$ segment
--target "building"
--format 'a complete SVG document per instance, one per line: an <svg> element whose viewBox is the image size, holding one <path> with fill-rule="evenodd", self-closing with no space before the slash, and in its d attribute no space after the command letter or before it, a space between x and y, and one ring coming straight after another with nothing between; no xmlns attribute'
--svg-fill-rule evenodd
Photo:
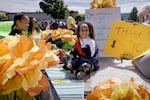
<svg viewBox="0 0 150 100"><path fill-rule="evenodd" d="M47 13L41 12L20 12L23 13L28 16L31 17L36 18L39 22L41 26L45 29L46 27L49 28L52 22L53 24L54 20L51 16L46 14ZM15 18L13 17L18 13L12 12L14 13L10 12L0 11L0 12L5 13L8 17L8 19L6 19L11 21ZM2 19L1 21L6 21Z"/></svg>
<svg viewBox="0 0 150 100"><path fill-rule="evenodd" d="M23 12L24 14L30 17L33 17L37 19L37 20L41 22L44 21L49 21L54 20L51 16L46 14L47 13L41 12ZM8 18L9 20L13 20L14 17L16 13L8 13L7 11Z"/></svg>
<svg viewBox="0 0 150 100"><path fill-rule="evenodd" d="M124 20L128 20L129 16L129 13L122 13L121 15L121 19Z"/></svg>

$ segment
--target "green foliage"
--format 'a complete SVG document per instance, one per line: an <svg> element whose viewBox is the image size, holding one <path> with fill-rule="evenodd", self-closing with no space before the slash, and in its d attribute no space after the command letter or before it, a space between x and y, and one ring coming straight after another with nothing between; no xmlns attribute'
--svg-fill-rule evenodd
<svg viewBox="0 0 150 100"><path fill-rule="evenodd" d="M50 15L55 19L64 19L67 15L69 10L68 10L67 6L64 6L64 4L63 0L44 0L39 3L40 7L43 11L44 12L48 14L49 15Z"/></svg>
<svg viewBox="0 0 150 100"><path fill-rule="evenodd" d="M133 7L133 8L130 14L129 13L129 17L128 20L132 20L136 22L138 22L138 16L137 15L138 11L136 7Z"/></svg>
<svg viewBox="0 0 150 100"><path fill-rule="evenodd" d="M1 12L0 13L0 20L3 19L8 19L8 17L5 13Z"/></svg>
<svg viewBox="0 0 150 100"><path fill-rule="evenodd" d="M8 94L2 95L0 92L0 100L36 100L36 98L34 97L25 97L21 91L22 90L17 90L19 91L15 91Z"/></svg>
<svg viewBox="0 0 150 100"><path fill-rule="evenodd" d="M77 16L76 14L75 20L78 21L83 21L85 19L85 15L83 14L78 14Z"/></svg>

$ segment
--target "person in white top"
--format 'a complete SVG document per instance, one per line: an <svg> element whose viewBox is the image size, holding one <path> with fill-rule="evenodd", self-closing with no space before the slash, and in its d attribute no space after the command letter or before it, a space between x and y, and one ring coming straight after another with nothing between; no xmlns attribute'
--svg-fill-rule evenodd
<svg viewBox="0 0 150 100"><path fill-rule="evenodd" d="M35 42L35 43L39 43L37 42L42 39L42 34L40 33L42 33L38 22L36 18L30 17L30 20L28 30L28 36L32 38Z"/></svg>
<svg viewBox="0 0 150 100"><path fill-rule="evenodd" d="M150 53L148 53L143 56L133 60L133 64L137 66L137 67L140 71L145 77L150 78ZM145 25L150 26L150 3L145 5L140 9L140 10L138 14L139 19L140 21L139 22Z"/></svg>
<svg viewBox="0 0 150 100"><path fill-rule="evenodd" d="M82 79L88 75L89 75L91 71L95 71L99 69L98 60L98 48L96 44L95 37L94 28L93 30L93 25L87 22L84 22L80 24L79 25L77 28L76 34L77 34L78 39L73 47L69 56L64 66L63 65L64 69L68 69L72 70L72 72L76 75L78 79Z"/></svg>

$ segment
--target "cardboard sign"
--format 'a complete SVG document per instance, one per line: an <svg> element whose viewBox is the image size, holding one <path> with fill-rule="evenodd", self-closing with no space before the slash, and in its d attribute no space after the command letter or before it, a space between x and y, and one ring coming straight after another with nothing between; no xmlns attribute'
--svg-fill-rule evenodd
<svg viewBox="0 0 150 100"><path fill-rule="evenodd" d="M106 56L102 54L105 42L109 32L109 30L113 21L120 21L121 19L120 8L102 8L100 9L87 9L85 12L85 20L86 22L90 22L93 25L96 36L96 41L98 45L100 54L99 56L102 57Z"/></svg>
<svg viewBox="0 0 150 100"><path fill-rule="evenodd" d="M143 55L150 51L150 26L146 26L141 24L135 24L128 22L113 22L112 27L111 27L109 35L104 48L104 54L114 57L121 58L130 59L134 59Z"/></svg>

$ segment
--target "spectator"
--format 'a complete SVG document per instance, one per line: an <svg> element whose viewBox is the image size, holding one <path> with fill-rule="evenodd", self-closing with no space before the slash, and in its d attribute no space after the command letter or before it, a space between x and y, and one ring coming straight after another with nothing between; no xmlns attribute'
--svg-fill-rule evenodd
<svg viewBox="0 0 150 100"><path fill-rule="evenodd" d="M42 39L41 31L40 26L36 18L31 17L30 20L28 30L28 36L34 39L36 43L41 39Z"/></svg>
<svg viewBox="0 0 150 100"><path fill-rule="evenodd" d="M52 23L51 27L52 25L52 29L55 29L53 30L58 29L59 25L58 21L57 20L53 23Z"/></svg>
<svg viewBox="0 0 150 100"><path fill-rule="evenodd" d="M144 55L143 56L133 60L133 64L137 66L138 68L142 73L145 77L150 78L150 53L148 53ZM144 26L145 25L150 26L150 4L146 4L146 6L145 4L139 12L138 15L140 22L143 22ZM142 18L146 18L146 20L144 19ZM144 22L142 21L146 21Z"/></svg>
<svg viewBox="0 0 150 100"><path fill-rule="evenodd" d="M28 29L29 23L29 17L23 14L23 13L19 13L15 15L14 18L14 22L12 26L11 31L9 34L10 35L16 35L17 34L21 35L24 33L21 31L26 31Z"/></svg>
<svg viewBox="0 0 150 100"><path fill-rule="evenodd" d="M74 20L75 15L74 11L70 11L69 15L67 19L67 29L72 30L75 32L75 31L77 27L75 19Z"/></svg>

